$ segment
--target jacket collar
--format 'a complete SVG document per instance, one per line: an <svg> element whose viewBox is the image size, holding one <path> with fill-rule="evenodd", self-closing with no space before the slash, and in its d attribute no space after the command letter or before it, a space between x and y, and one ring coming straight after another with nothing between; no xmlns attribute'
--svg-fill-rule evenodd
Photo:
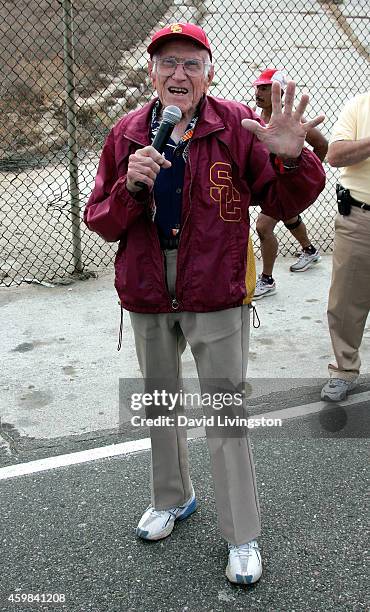
<svg viewBox="0 0 370 612"><path fill-rule="evenodd" d="M125 131L125 136L129 139L143 146L150 145L150 141L151 119L153 108L158 99L159 98L155 98L133 114L132 118L129 122Z"/></svg>
<svg viewBox="0 0 370 612"><path fill-rule="evenodd" d="M150 140L149 135L150 131L151 119L153 108L158 98L155 98L140 109L133 115L132 119L128 124L125 134L127 138L143 146L150 145ZM205 95L200 105L200 115L194 133L193 139L204 137L211 133L225 129L225 125L223 120L213 107L208 96Z"/></svg>
<svg viewBox="0 0 370 612"><path fill-rule="evenodd" d="M221 130L225 129L225 125L222 118L213 107L211 103L212 98L206 95L201 102L200 109L200 117L198 122L196 126L193 138L199 138L204 137L211 133Z"/></svg>

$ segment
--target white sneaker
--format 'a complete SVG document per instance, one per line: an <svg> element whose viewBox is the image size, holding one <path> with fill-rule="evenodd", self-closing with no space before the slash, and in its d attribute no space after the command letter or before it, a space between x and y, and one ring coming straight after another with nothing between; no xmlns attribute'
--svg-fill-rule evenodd
<svg viewBox="0 0 370 612"><path fill-rule="evenodd" d="M261 554L256 540L253 540L248 543L237 546L229 544L229 559L226 571L226 575L230 582L241 584L252 584L258 581L262 574L262 563Z"/></svg>
<svg viewBox="0 0 370 612"><path fill-rule="evenodd" d="M302 251L296 262L290 266L290 272L303 272L310 268L321 260L321 258L317 249L314 254L310 254Z"/></svg>
<svg viewBox="0 0 370 612"><path fill-rule="evenodd" d="M189 499L183 506L175 507L165 510L156 510L150 505L143 514L136 529L136 534L140 537L147 540L158 540L167 537L173 530L175 522L183 520L187 518L196 510L197 504L194 491L193 489L192 495Z"/></svg>
<svg viewBox="0 0 370 612"><path fill-rule="evenodd" d="M350 381L338 378L330 378L322 389L321 394L321 399L325 401L329 401L336 402L345 400L349 391L353 390L357 385L357 379Z"/></svg>
<svg viewBox="0 0 370 612"><path fill-rule="evenodd" d="M253 297L254 300L257 300L268 295L276 294L276 284L274 280L271 284L260 274L257 279L256 286Z"/></svg>

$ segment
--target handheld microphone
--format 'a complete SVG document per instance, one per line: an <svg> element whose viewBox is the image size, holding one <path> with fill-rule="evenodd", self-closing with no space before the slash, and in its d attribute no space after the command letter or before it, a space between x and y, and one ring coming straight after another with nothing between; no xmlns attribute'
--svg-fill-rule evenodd
<svg viewBox="0 0 370 612"><path fill-rule="evenodd" d="M169 140L173 130L175 126L181 120L182 116L182 112L178 107L174 106L167 106L163 111L163 117L161 122L157 133L152 143L152 145L159 153L163 152ZM136 181L134 184L142 189L147 189L147 185L140 181Z"/></svg>

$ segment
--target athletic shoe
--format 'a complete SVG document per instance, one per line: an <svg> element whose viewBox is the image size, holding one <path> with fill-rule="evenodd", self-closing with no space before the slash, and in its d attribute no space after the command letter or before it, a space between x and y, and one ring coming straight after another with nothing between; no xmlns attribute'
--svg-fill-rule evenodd
<svg viewBox="0 0 370 612"><path fill-rule="evenodd" d="M256 540L253 540L248 543L237 546L229 544L229 559L226 571L226 575L230 582L240 584L252 584L258 581L262 574L262 563L261 554Z"/></svg>
<svg viewBox="0 0 370 612"><path fill-rule="evenodd" d="M276 284L274 280L270 283L260 274L257 279L255 291L253 297L254 300L259 299L268 295L276 294Z"/></svg>
<svg viewBox="0 0 370 612"><path fill-rule="evenodd" d="M330 378L323 388L321 392L321 399L325 401L329 401L336 402L341 401L346 399L348 392L354 389L357 385L357 379L350 381L338 378Z"/></svg>
<svg viewBox="0 0 370 612"><path fill-rule="evenodd" d="M314 254L310 254L303 251L302 252L295 263L290 266L290 272L303 272L310 268L314 265L319 262L321 258L317 249Z"/></svg>
<svg viewBox="0 0 370 612"><path fill-rule="evenodd" d="M192 495L188 501L183 505L178 507L173 507L167 510L156 510L150 505L143 514L136 529L136 534L140 537L147 540L159 540L168 536L173 530L175 522L183 520L187 518L196 510L197 504L194 491L193 489Z"/></svg>

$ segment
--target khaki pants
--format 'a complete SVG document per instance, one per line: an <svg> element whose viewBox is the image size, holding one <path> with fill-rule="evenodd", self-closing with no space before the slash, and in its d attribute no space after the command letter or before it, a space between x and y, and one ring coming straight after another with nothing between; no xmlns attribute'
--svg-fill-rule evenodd
<svg viewBox="0 0 370 612"><path fill-rule="evenodd" d="M146 391L153 391L157 386L156 381L169 392L175 392L182 388L181 377L181 356L188 341L195 360L202 393L209 392L211 380L229 380L235 387L245 380L249 346L249 310L248 305L216 312L202 313L184 312L164 314L152 314L130 313L139 363L145 382ZM223 536L229 543L242 544L260 535L260 515L252 454L246 429L242 435L229 436L225 431L219 436L206 428L208 446L210 454L219 526ZM157 509L165 509L183 504L191 495L191 483L189 472L186 427L150 427L152 451L152 504ZM174 295L176 276L176 251L165 251L167 280L169 292ZM168 413L162 407L152 406L147 409L148 417ZM177 405L175 409L177 416L183 412L183 406Z"/></svg>
<svg viewBox="0 0 370 612"><path fill-rule="evenodd" d="M337 215L335 221L335 240L334 245L332 279L329 295L328 310L328 321L333 349L336 358L337 366L329 364L329 371L330 377L338 377L347 380L354 380L359 375L361 362L359 351L370 306L370 211L365 211L353 206L349 216Z"/></svg>

